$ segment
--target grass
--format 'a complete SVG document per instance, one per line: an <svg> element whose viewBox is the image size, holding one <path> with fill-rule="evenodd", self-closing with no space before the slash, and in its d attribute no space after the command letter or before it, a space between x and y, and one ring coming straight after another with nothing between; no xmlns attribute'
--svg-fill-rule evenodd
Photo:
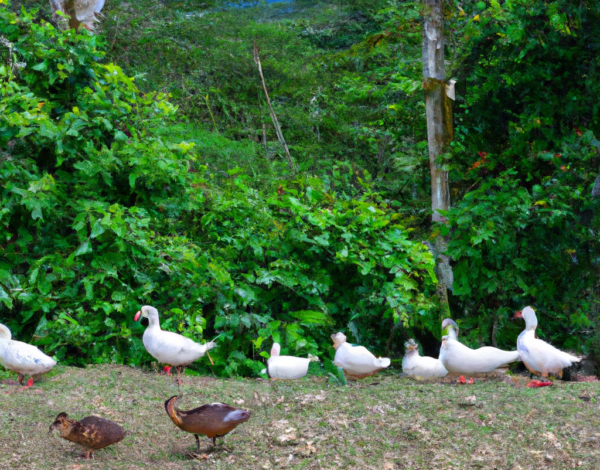
<svg viewBox="0 0 600 470"><path fill-rule="evenodd" d="M225 450L220 443L214 451L207 439L202 440L202 453L196 455L194 437L176 428L164 412L163 402L179 392L173 378L122 366L96 365L83 369L57 366L52 373L27 390L0 383L0 468L54 469L121 468L171 469L234 468L242 469L299 468L325 469L340 468L364 469L489 468L523 469L554 468L600 468L600 383L557 383L552 388L532 389L498 381L464 386L452 384L421 384L392 375L371 378L342 387L330 384L324 377L309 377L294 382L185 376L181 408L186 409L217 401L250 409L254 415L225 438ZM118 422L130 432L122 443L97 452L94 461L81 460L75 445L47 432L56 415L64 410L77 420L92 413Z"/></svg>

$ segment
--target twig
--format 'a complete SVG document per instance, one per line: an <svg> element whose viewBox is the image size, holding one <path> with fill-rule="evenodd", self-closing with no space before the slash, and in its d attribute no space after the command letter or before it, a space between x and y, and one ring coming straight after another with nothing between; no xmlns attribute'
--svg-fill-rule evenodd
<svg viewBox="0 0 600 470"><path fill-rule="evenodd" d="M218 130L216 122L213 114L209 104L209 97L208 93L205 97L206 103L207 108L209 112L213 122L215 132L219 133L218 132Z"/></svg>
<svg viewBox="0 0 600 470"><path fill-rule="evenodd" d="M289 150L283 135L276 115L271 103L266 86L259 55L259 49L255 38L253 45L253 49L254 61L257 66L260 75L262 86L269 108L272 121L278 138L285 151L288 161L294 171L298 170L297 169L295 164L291 157Z"/></svg>
<svg viewBox="0 0 600 470"><path fill-rule="evenodd" d="M115 28L115 33L111 46L111 50L113 50L115 45L118 33L119 29L118 31L120 21L120 17L117 17L117 22Z"/></svg>

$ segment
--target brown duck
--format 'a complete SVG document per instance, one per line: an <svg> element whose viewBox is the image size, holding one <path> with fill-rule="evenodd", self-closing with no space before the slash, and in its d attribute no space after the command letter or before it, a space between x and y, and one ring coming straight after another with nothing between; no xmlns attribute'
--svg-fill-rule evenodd
<svg viewBox="0 0 600 470"><path fill-rule="evenodd" d="M80 445L87 450L82 456L88 459L93 457L93 451L100 449L119 442L126 436L126 432L121 426L114 422L109 420L94 416L90 416L78 421L69 418L67 414L63 412L58 415L49 429L49 433L56 429L58 429L62 438Z"/></svg>
<svg viewBox="0 0 600 470"><path fill-rule="evenodd" d="M168 415L176 426L185 431L195 435L197 447L197 451L200 452L199 434L204 435L213 440L213 445L216 445L216 437L223 437L230 432L240 424L247 421L251 416L251 412L247 410L237 408L221 403L206 404L194 409L187 411L180 410L174 407L179 397L174 396L165 402L165 408Z"/></svg>

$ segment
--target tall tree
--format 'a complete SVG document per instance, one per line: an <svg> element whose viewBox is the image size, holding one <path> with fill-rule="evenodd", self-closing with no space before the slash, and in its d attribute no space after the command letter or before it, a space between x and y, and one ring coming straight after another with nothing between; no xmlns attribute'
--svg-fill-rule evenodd
<svg viewBox="0 0 600 470"><path fill-rule="evenodd" d="M450 198L448 176L448 172L438 160L444 151L444 147L450 143L453 137L452 112L451 100L454 96L453 83L446 84L444 57L444 21L442 0L423 0L424 7L422 52L423 72L423 84L425 91L426 117L427 121L429 156L431 178L432 222L445 222L444 216L438 211L450 209ZM453 281L453 273L448 258L445 254L448 243L448 238L440 235L434 239L434 253L436 257L436 272L438 279L440 301L449 311L447 290L452 289Z"/></svg>

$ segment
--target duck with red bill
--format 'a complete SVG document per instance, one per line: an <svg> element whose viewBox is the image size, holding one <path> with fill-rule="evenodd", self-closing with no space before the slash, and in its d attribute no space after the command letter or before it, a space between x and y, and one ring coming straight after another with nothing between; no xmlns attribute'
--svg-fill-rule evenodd
<svg viewBox="0 0 600 470"><path fill-rule="evenodd" d="M528 306L522 310L515 312L512 319L524 319L526 324L525 330L519 336L517 340L517 349L524 364L531 373L538 376L547 377L552 374L562 379L563 369L572 365L573 363L581 361L581 359L565 352L561 351L544 341L537 338L535 333L538 323L534 309Z"/></svg>
<svg viewBox="0 0 600 470"><path fill-rule="evenodd" d="M178 375L178 385L182 384L180 373L182 367L186 366L204 356L208 351L217 345L212 341L202 345L197 343L190 339L178 334L162 330L160 326L158 312L156 308L149 306L144 306L134 315L134 321L138 321L142 318L148 318L149 324L144 333L143 338L143 343L146 349L159 363L171 365L176 367Z"/></svg>

